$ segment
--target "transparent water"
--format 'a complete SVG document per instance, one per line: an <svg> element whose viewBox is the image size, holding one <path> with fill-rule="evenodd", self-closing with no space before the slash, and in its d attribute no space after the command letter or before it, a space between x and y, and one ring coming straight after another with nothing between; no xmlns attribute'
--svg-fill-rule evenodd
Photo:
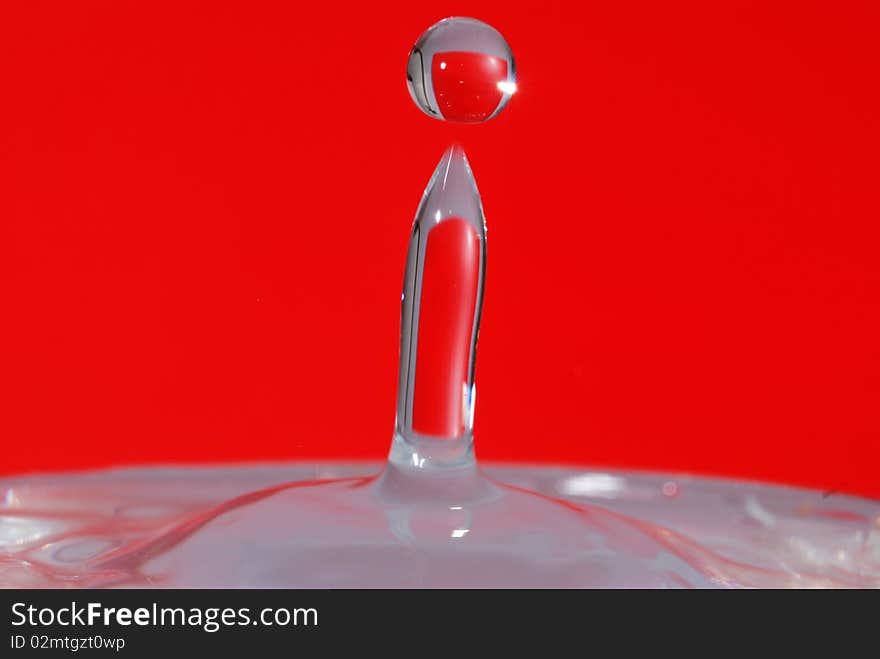
<svg viewBox="0 0 880 659"><path fill-rule="evenodd" d="M880 502L795 488L689 477L545 467L485 467L483 475L469 468L427 477L392 465L330 464L221 467L124 469L65 475L0 479L0 584L4 587L789 587L880 587Z"/></svg>

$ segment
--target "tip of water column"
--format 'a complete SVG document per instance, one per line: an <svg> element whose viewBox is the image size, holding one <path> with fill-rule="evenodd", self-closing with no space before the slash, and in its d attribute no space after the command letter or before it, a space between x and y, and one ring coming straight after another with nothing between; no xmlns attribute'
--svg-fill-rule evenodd
<svg viewBox="0 0 880 659"><path fill-rule="evenodd" d="M469 222L477 231L479 236L484 236L486 231L484 215L481 200L471 168L464 150L460 145L452 145L443 154L426 188L416 216L416 223L422 230L429 230L441 222L449 218L458 218Z"/></svg>

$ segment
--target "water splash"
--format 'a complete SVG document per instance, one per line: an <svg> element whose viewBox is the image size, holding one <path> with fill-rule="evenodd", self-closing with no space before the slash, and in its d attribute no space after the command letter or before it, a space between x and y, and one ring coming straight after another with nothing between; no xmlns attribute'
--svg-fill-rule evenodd
<svg viewBox="0 0 880 659"><path fill-rule="evenodd" d="M82 587L365 586L388 587L457 586L549 587L554 586L722 587L880 587L880 502L790 488L707 479L546 468L487 467L484 478L454 479L471 485L456 492L440 479L412 493L409 473L378 474L380 464L330 464L224 468L119 470L72 475L10 478L0 481L6 503L0 507L0 583L5 587ZM676 484L677 496L668 496L670 482Z"/></svg>
<svg viewBox="0 0 880 659"><path fill-rule="evenodd" d="M0 584L9 587L404 587L451 586L547 587L880 586L879 506L841 497L833 509L809 493L793 507L789 490L640 478L624 475L562 472L538 468L516 471L478 469L473 453L474 371L486 257L485 225L480 197L463 150L455 146L445 153L429 182L415 218L405 272L401 319L401 350L397 420L388 463L381 469L356 467L125 471L44 478L10 479L0 484Z"/></svg>
<svg viewBox="0 0 880 659"><path fill-rule="evenodd" d="M463 149L454 146L444 154L428 184L413 225L404 278L397 416L389 459L386 465L285 466L246 468L121 470L78 475L0 479L0 585L7 587L429 587L462 586L533 587L854 587L880 587L880 504L848 497L828 498L807 491L704 480L537 468L479 470L473 452L476 350L485 280L486 232L481 200ZM447 19L428 30L415 46L407 69L410 91L420 108L431 116L461 122L483 122L502 110L515 87L515 67L508 45L494 29L473 19Z"/></svg>

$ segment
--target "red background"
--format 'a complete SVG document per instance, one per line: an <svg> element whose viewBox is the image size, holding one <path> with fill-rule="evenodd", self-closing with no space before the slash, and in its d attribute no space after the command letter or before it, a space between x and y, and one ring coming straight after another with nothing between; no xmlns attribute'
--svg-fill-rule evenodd
<svg viewBox="0 0 880 659"><path fill-rule="evenodd" d="M0 15L0 272L2 283L1 472L152 462L384 457L394 416L401 282L412 217L432 169L451 140L465 145L482 192L489 225L487 294L478 364L477 449L481 459L581 463L746 476L880 496L880 302L876 14L869 3L470 2L428 3L137 3L113 2L4 3ZM520 90L503 113L487 125L456 127L424 117L410 101L404 83L407 50L427 25L452 14L478 16L504 33L516 55Z"/></svg>

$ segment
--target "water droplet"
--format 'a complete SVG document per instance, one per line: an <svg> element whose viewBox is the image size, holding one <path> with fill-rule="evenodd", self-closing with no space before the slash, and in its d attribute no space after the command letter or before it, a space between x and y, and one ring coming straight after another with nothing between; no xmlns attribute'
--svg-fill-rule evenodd
<svg viewBox="0 0 880 659"><path fill-rule="evenodd" d="M462 123L481 123L493 118L504 108L516 90L516 71L512 51L501 34L488 24L472 18L452 17L443 20L430 27L418 40L410 53L407 66L407 84L412 99L423 112L438 119Z"/></svg>

